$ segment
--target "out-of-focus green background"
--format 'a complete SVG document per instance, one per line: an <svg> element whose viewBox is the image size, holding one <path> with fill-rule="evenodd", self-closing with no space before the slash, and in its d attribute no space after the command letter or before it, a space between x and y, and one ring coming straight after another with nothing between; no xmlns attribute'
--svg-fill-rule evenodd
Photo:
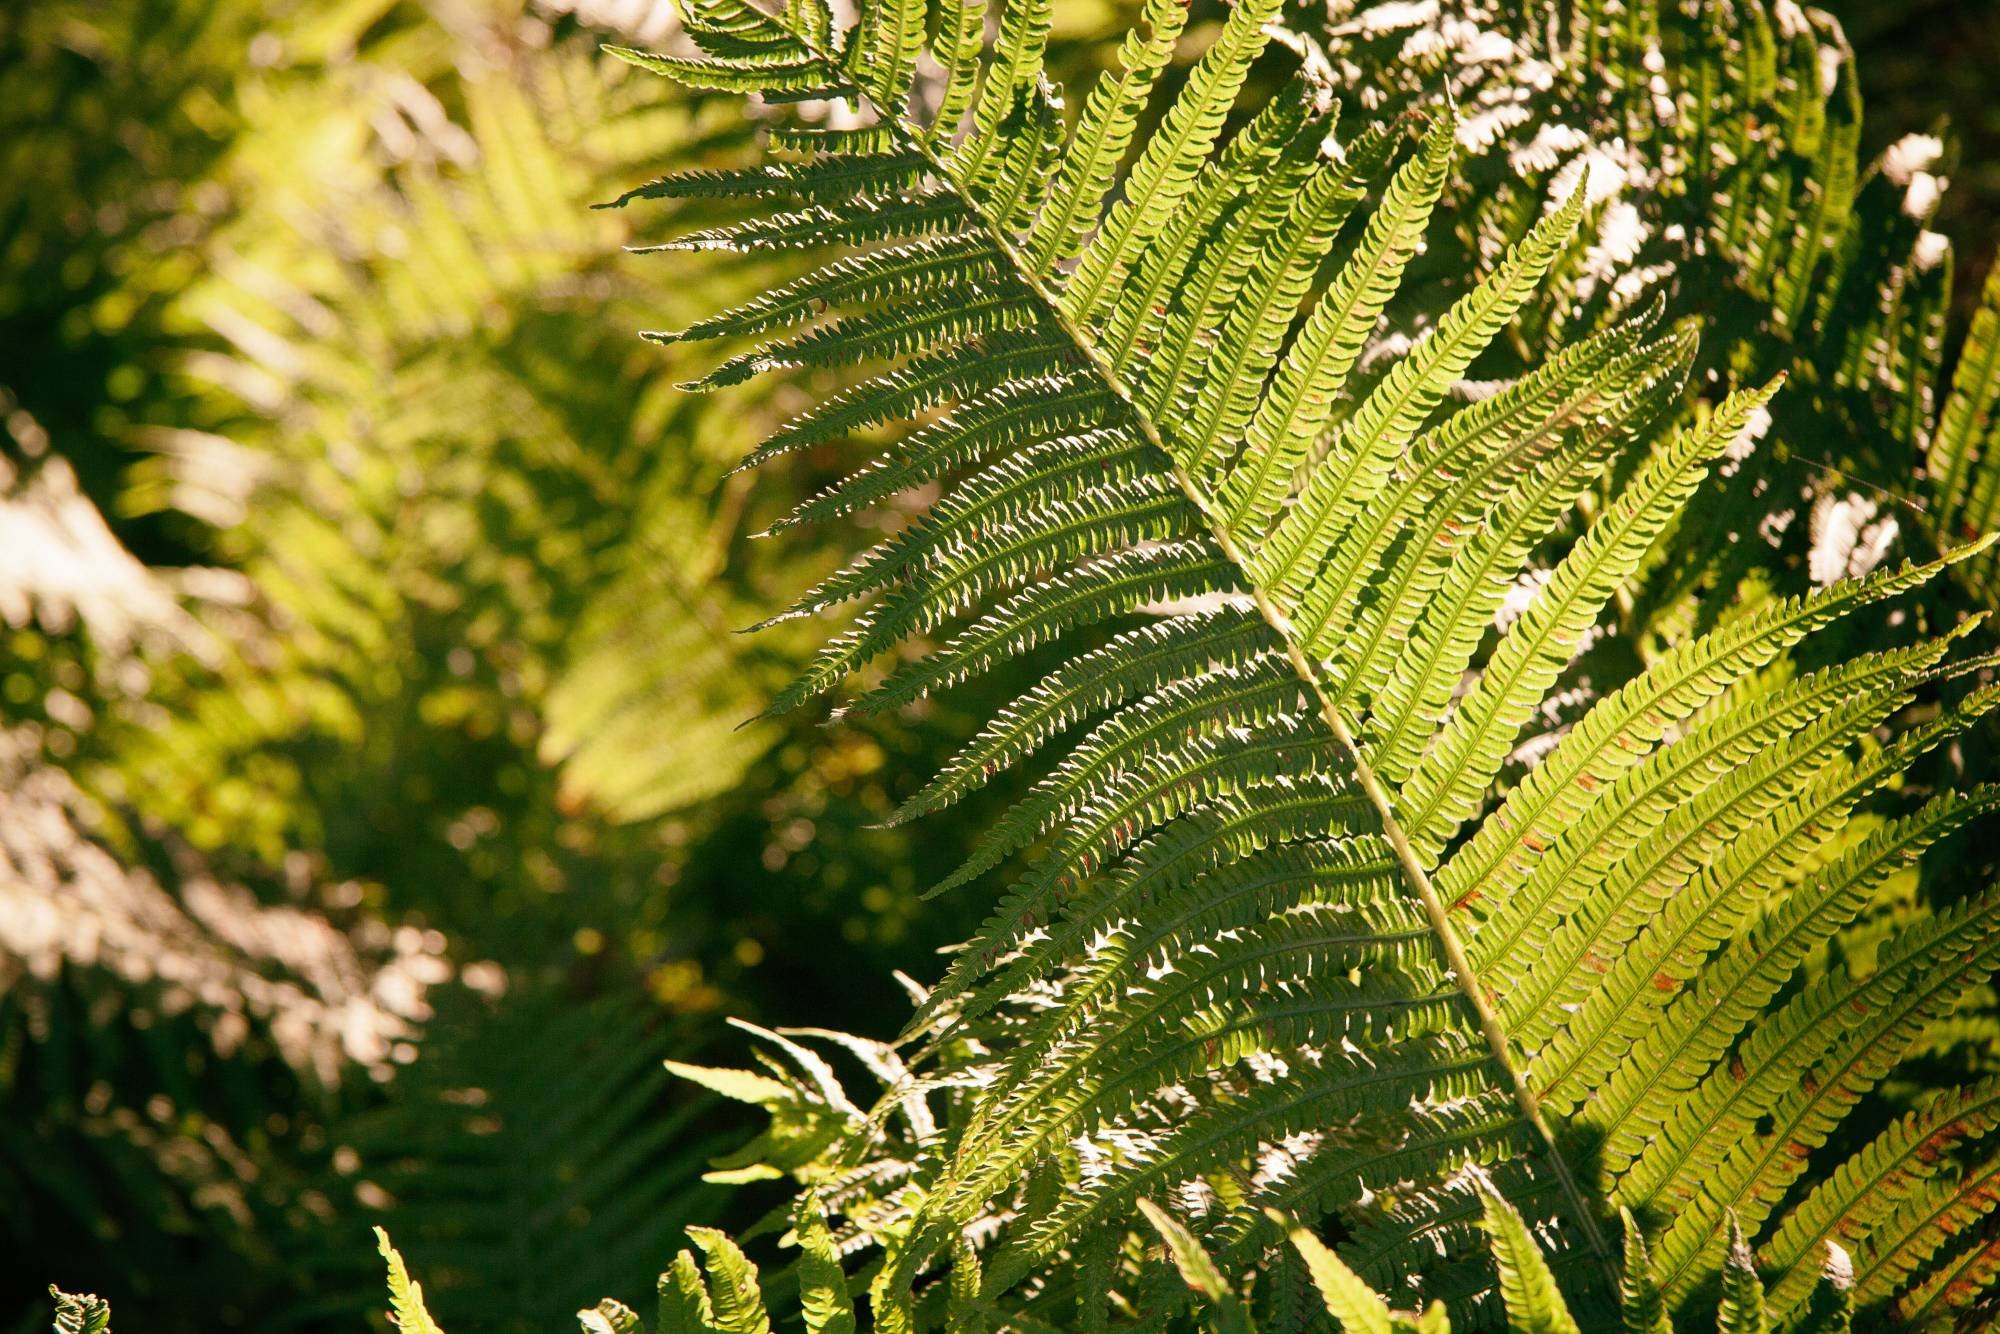
<svg viewBox="0 0 2000 1334"><path fill-rule="evenodd" d="M422 1274L447 1329L554 1329L605 1292L638 1301L687 1222L748 1221L768 1199L702 1184L705 1163L739 1137L729 1115L665 1078L660 1057L742 1059L726 1017L886 1034L908 1005L894 977L970 929L974 899L921 900L979 819L876 827L990 702L977 695L833 730L817 715L748 722L823 627L736 634L841 556L839 533L765 544L752 536L832 475L833 459L808 452L751 486L729 467L815 390L811 382L692 399L673 389L692 363L635 335L720 306L759 278L684 254L639 254L661 215L587 208L668 167L738 157L755 137L730 99L695 99L599 56L599 43L670 41L672 11L652 0L26 0L0 10L0 1235L9 1253L0 1327L39 1326L47 1281L109 1295L125 1329L350 1327L380 1303L368 1225L386 1222ZM1948 117L1961 150L1940 222L1961 244L1960 287L1976 292L2000 212L2000 4L1845 2L1877 148ZM1092 0L1061 0L1056 60L1081 79L1102 59L1124 11Z"/></svg>
<svg viewBox="0 0 2000 1334"><path fill-rule="evenodd" d="M745 1040L724 1018L888 1032L909 1004L893 973L967 933L972 902L919 903L963 851L950 829L877 829L973 715L940 708L834 730L819 715L751 722L823 626L739 635L843 554L840 534L761 544L751 537L830 477L833 459L806 455L752 486L727 470L814 391L811 384L695 399L674 389L694 364L636 334L686 323L748 291L760 275L686 255L629 255L666 216L589 209L663 169L753 152L756 137L734 99L694 99L598 54L601 42L670 43L673 11L650 0L32 0L0 18L0 1118L0 1243L10 1252L0 1325L41 1326L49 1281L110 1296L123 1328L350 1327L381 1305L370 1223L388 1224L451 1328L560 1328L606 1293L639 1301L691 1222L748 1223L775 1197L703 1185L708 1160L742 1138L742 1120L667 1078L660 1058L740 1060ZM1065 4L1061 58L1095 59L1113 11Z"/></svg>
<svg viewBox="0 0 2000 1334"><path fill-rule="evenodd" d="M2000 240L2000 101L1993 92L2000 75L2000 4L1992 0L1911 0L1893 5L1859 0L1833 0L1820 6L1841 21L1854 47L1866 112L1863 149L1868 160L1906 133L1935 132L1943 126L1957 157L1935 222L1958 243L1957 294L1961 311L1970 311Z"/></svg>

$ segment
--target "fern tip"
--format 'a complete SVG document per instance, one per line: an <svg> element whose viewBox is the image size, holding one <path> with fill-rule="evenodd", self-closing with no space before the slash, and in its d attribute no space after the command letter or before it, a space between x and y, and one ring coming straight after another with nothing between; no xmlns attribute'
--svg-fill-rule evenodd
<svg viewBox="0 0 2000 1334"><path fill-rule="evenodd" d="M1940 564L1956 563L1988 550L2000 539L2000 529L1981 534L1945 552L1941 558Z"/></svg>
<svg viewBox="0 0 2000 1334"><path fill-rule="evenodd" d="M956 872L925 891L919 896L921 901L927 902L963 885L971 878Z"/></svg>

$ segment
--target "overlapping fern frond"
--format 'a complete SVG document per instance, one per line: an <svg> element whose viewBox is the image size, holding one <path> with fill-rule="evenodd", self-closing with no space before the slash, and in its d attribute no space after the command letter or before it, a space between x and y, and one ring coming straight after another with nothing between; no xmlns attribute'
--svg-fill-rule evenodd
<svg viewBox="0 0 2000 1334"><path fill-rule="evenodd" d="M1789 370L1792 384L1692 503L1705 515L1634 589L1623 628L1641 634L1702 622L1725 603L1702 589L1737 585L1791 592L1869 570L1904 553L1931 554L1992 528L1994 290L1974 303L1967 328L1948 319L1956 249L1938 226L1959 156L1947 129L1901 137L1871 161L1862 151L1861 75L1840 25L1826 11L1769 0L1634 1L1520 6L1453 0L1432 8L1363 1L1330 5L1321 33L1333 63L1364 81L1389 113L1449 88L1465 108L1461 158L1447 193L1460 204L1455 226L1432 230L1432 271L1447 274L1524 232L1539 191L1587 178L1593 205L1584 233L1519 324L1530 346L1554 347L1652 291L1703 320L1703 345L1695 374L1729 385ZM1921 597L1929 608L2000 607L1991 552L1962 561ZM1960 1079L1984 1074L1995 1018L1987 1008L1938 1037ZM1980 885L1987 869L1962 858L1925 874L1923 897L1945 903ZM1838 632L1839 643L1864 647L1877 628L1871 617ZM1840 948L1868 948L1865 928L1842 933Z"/></svg>
<svg viewBox="0 0 2000 1334"><path fill-rule="evenodd" d="M1522 1292L1521 1262L1482 1263L1488 1183L1527 1219L1585 1312L1616 1300L1615 1211L1651 1225L1659 1303L1677 1313L1719 1291L1748 1329L1804 1311L1820 1260L1800 1234L1887 1231L1869 1256L1922 1257L1953 1228L1895 1220L1870 1188L1854 1207L1802 1185L1808 1162L1860 1097L1994 966L2000 896L1979 896L1896 935L1869 970L1794 978L1885 878L2000 800L1992 791L1939 795L1852 839L1853 817L1913 761L1985 715L2000 696L1962 684L1990 663L1931 633L1810 673L1788 666L1790 648L1845 615L1917 587L1963 553L1742 610L1628 673L1502 793L1494 784L1604 612L1778 388L1775 382L1681 412L1695 339L1644 315L1609 323L1466 406L1457 397L1577 238L1585 189L1536 202L1533 223L1407 348L1373 338L1445 189L1459 122L1444 104L1382 126L1344 120L1309 64L1241 125L1230 115L1254 63L1272 59L1272 0L1237 5L1155 121L1147 103L1184 21L1178 4L1156 0L1072 125L1041 67L1049 4L1006 5L988 54L982 5L867 4L846 33L815 0L769 15L736 0L695 0L686 26L701 55L621 54L696 87L859 108L838 123L774 130L772 162L668 175L619 200L730 200L742 212L683 244L724 249L825 245L823 268L671 338L756 338L697 383L715 389L768 370L867 371L752 457L879 428L887 445L791 519L836 519L910 492L937 496L919 516L800 599L798 613L867 602L777 703L793 707L890 657L848 709L879 712L1059 645L1060 665L1001 712L905 813L935 811L1067 736L1058 756L948 887L1025 859L988 920L922 1005L874 1114L812 1078L846 1145L814 1173L847 1243L883 1246L869 1286L879 1328L960 1325L986 1311L1100 1329L1113 1311L1156 1323L1188 1300L1132 1231L1140 1200L1163 1197L1229 1281L1276 1273L1285 1234L1266 1217L1338 1218L1349 1264L1397 1299L1439 1299L1481 1321ZM1859 1281L1911 1302L1967 1254L1938 1268L1886 1258ZM1943 701L1929 722L1883 747L1876 729L1917 700ZM1778 1286L1757 1296L1728 1258L1757 1243ZM1961 1214L1984 1207L1979 1178L1944 1175L1935 1189ZM1848 1174L1875 1183L1897 1158L1895 1131ZM1969 1301L1978 1284L1945 1282L1940 1302Z"/></svg>
<svg viewBox="0 0 2000 1334"><path fill-rule="evenodd" d="M1710 484L1703 502L1719 530L1762 540L1684 544L1674 562L1683 581L1790 565L1821 583L1878 559L1900 528L1919 547L1953 543L1991 528L1974 460L1991 457L1989 315L1978 317L1957 358L1946 320L1952 293L1953 245L1933 227L1955 153L1939 135L1908 135L1872 162L1862 154L1860 78L1842 27L1824 10L1770 0L1597 0L1576 4L1501 5L1473 0L1426 6L1336 1L1315 31L1338 67L1356 72L1385 111L1452 91L1465 105L1464 160L1450 189L1464 206L1442 262L1490 253L1524 234L1548 185L1587 180L1594 217L1522 324L1528 341L1552 347L1652 289L1705 318L1704 372L1751 383L1788 369L1795 385L1772 405L1773 428L1756 464ZM1963 561L1954 575L1981 605L1996 606L1993 559Z"/></svg>
<svg viewBox="0 0 2000 1334"><path fill-rule="evenodd" d="M684 1226L707 1215L720 1192L700 1181L700 1163L720 1146L697 1126L699 1106L670 1108L663 1094L671 1079L662 1062L686 1041L646 1008L617 997L588 1004L546 989L497 1003L461 991L446 995L424 1053L389 1090L385 1105L343 1118L329 1129L337 1173L326 1187L336 1198L351 1193L404 1244L422 1254L435 1308L444 1321L494 1330L528 1330L647 1273L678 1239ZM292 1264L331 1272L325 1285L357 1317L374 1285L343 1250L295 1254Z"/></svg>

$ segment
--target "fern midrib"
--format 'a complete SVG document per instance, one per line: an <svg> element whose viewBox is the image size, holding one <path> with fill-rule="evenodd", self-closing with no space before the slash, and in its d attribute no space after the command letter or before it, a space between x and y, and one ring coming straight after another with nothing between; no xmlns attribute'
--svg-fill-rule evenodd
<svg viewBox="0 0 2000 1334"><path fill-rule="evenodd" d="M1208 529L1213 540L1239 572L1260 615L1284 647L1288 661L1317 704L1323 721L1353 766L1357 784L1374 807L1400 867L1424 909L1449 976L1473 1010L1492 1059L1504 1075L1520 1113L1542 1141L1551 1166L1592 1251L1614 1284L1618 1280L1614 1256L1597 1222L1592 1202L1566 1161L1523 1065L1516 1060L1502 1019L1489 998L1443 901L1397 816L1389 794L1299 643L1294 640L1289 620L1248 572L1251 566L1212 503L1168 447L1156 423L1090 335L1072 319L1002 229L968 193L932 147L923 129L880 107L865 89L854 94L918 156L979 224L1020 283L1029 291L1129 413L1144 439L1163 456L1174 481ZM798 39L836 74L839 64L800 34Z"/></svg>

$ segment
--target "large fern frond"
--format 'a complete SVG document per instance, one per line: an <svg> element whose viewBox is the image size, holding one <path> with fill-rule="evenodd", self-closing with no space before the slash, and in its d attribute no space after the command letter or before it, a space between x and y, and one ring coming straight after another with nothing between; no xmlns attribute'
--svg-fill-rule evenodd
<svg viewBox="0 0 2000 1334"><path fill-rule="evenodd" d="M935 810L1080 726L1074 740L945 887L963 886L1025 852L1023 867L911 1024L922 1054L872 1116L854 1115L831 1203L885 1252L870 1289L880 1328L912 1328L939 1302L1104 1309L1105 1282L1047 1278L1121 1246L1144 1199L1178 1202L1159 1222L1183 1262L1197 1242L1252 1268L1277 1240L1260 1208L1343 1217L1355 1268L1389 1290L1496 1311L1481 1235L1489 1179L1551 1250L1548 1265L1592 1301L1612 1300L1612 1208L1670 1220L1655 1249L1666 1303L1721 1281L1744 1329L1766 1298L1735 1255L1767 1225L1842 1113L1991 968L1991 895L1910 928L1869 975L1831 972L1767 1015L1776 986L1748 928L1795 905L1855 902L1855 886L1989 803L1982 793L1924 809L1879 847L1804 881L1860 803L1994 702L1978 692L1884 756L1869 749L1884 720L1985 665L1935 635L1807 675L1787 668L1786 650L1838 616L1921 583L1961 554L1731 616L1632 675L1496 800L1504 763L1619 593L1771 399L1776 383L1705 403L1681 429L1659 429L1663 409L1686 399L1691 337L1634 318L1553 357L1479 405L1452 399L1573 246L1587 194L1561 195L1407 348L1368 343L1446 181L1457 121L1441 106L1400 170L1395 128L1344 128L1309 68L1229 135L1229 110L1269 42L1273 3L1237 5L1155 123L1110 101L1147 92L1171 15L1152 12L1072 134L1040 69L1047 5L1006 6L975 97L960 86L969 46L945 26L948 121L927 115L910 3L895 0L834 36L807 14L704 4L688 15L702 57L621 55L702 88L762 89L780 104L845 100L860 122L851 139L781 135L775 164L667 176L624 197L808 208L834 238L877 237L805 280L677 337L755 336L780 312L812 321L731 356L698 389L777 369L875 371L838 397L845 422L914 422L794 518L830 519L910 494L922 514L804 602L870 601L777 702L792 707L895 657L860 707L891 707L1058 644L1065 661L1000 715L909 809ZM932 1093L969 1086L948 1125L882 1157L887 1118ZM1538 1257L1504 1226L1500 1293L1552 1312ZM1115 1265L1146 1310L1180 1290ZM759 224L735 224L700 244L749 250ZM1715 1019L1690 1051L1650 1042ZM1631 1142L1630 1155L1598 1161L1585 1146ZM1706 1008L1669 1004L1710 987Z"/></svg>

